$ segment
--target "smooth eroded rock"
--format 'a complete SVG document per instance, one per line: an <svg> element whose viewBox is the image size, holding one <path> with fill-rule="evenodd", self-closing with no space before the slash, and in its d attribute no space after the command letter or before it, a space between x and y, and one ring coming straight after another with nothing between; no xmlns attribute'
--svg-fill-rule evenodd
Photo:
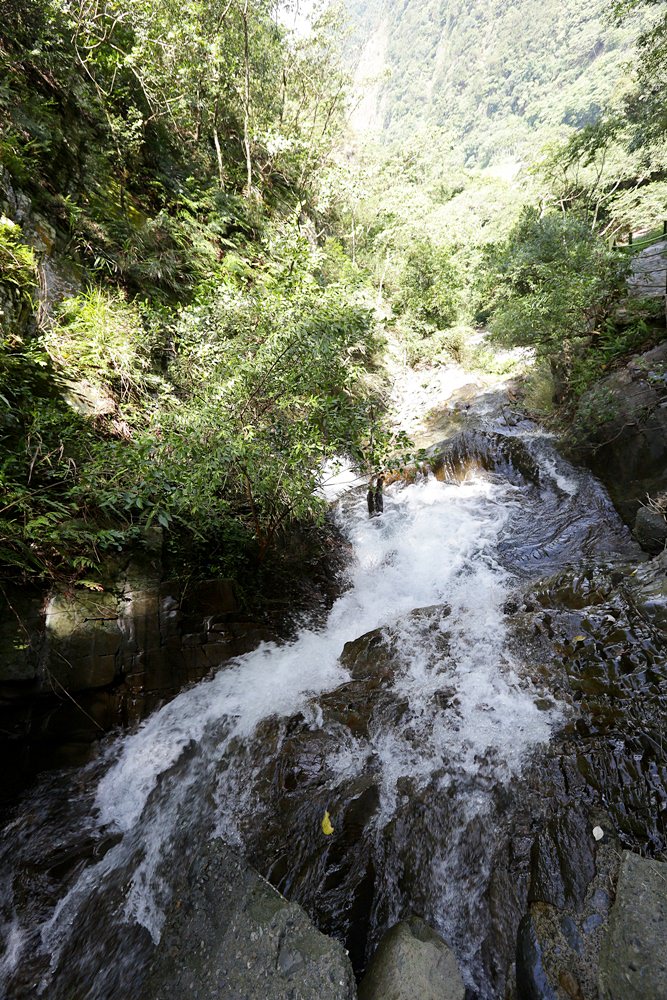
<svg viewBox="0 0 667 1000"><path fill-rule="evenodd" d="M456 1000L464 1000L465 988L454 955L443 939L427 924L420 918L414 916L395 925L384 935L359 987L359 1000Z"/></svg>
<svg viewBox="0 0 667 1000"><path fill-rule="evenodd" d="M663 550L667 541L667 522L662 514L645 506L641 506L637 512L633 533L638 542L646 551L657 554Z"/></svg>
<svg viewBox="0 0 667 1000"><path fill-rule="evenodd" d="M663 1000L667 995L667 863L648 860L629 852L624 852L618 882L616 899L611 912L608 930L601 949L600 964L600 992L604 1000Z"/></svg>
<svg viewBox="0 0 667 1000"><path fill-rule="evenodd" d="M142 993L142 1000L167 1000L191 998L199 1000L355 1000L356 990L351 964L341 944L317 931L302 908L284 898L220 840L211 842L201 857L191 863L170 907L161 940Z"/></svg>

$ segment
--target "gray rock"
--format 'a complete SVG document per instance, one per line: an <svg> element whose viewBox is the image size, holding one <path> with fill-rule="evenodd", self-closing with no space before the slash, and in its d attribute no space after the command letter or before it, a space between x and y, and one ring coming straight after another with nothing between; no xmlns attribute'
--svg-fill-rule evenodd
<svg viewBox="0 0 667 1000"><path fill-rule="evenodd" d="M359 1000L436 1000L464 1000L465 988L454 955L443 939L427 924L421 919L413 916L397 924L384 935L360 985Z"/></svg>
<svg viewBox="0 0 667 1000"><path fill-rule="evenodd" d="M430 648L443 657L447 657L450 651L449 634L443 631L441 627L442 621L451 614L450 606L442 604L421 608L416 608L398 620L395 626L388 626L371 631L345 644L339 661L348 669L355 680L373 677L391 678L401 662L399 646L399 636L412 632L416 642L423 643L424 637L428 636Z"/></svg>
<svg viewBox="0 0 667 1000"><path fill-rule="evenodd" d="M356 990L352 967L342 945L317 931L301 908L285 899L221 841L213 841L201 857L191 864L169 909L163 934L141 995L143 1000L300 1000L355 1000Z"/></svg>
<svg viewBox="0 0 667 1000"><path fill-rule="evenodd" d="M531 854L531 883L528 901L543 901L562 908L568 902L581 909L587 888L595 873L595 867L590 832L584 815L574 808L548 821L545 828L535 840Z"/></svg>
<svg viewBox="0 0 667 1000"><path fill-rule="evenodd" d="M667 633L667 550L649 561L639 566L635 574L628 582L634 599L644 615L658 627Z"/></svg>
<svg viewBox="0 0 667 1000"><path fill-rule="evenodd" d="M611 912L608 931L601 948L600 965L600 992L604 1000L663 1000L667 995L667 864L644 859L629 852L624 852L617 889L616 899Z"/></svg>
<svg viewBox="0 0 667 1000"><path fill-rule="evenodd" d="M616 506L626 523L632 525L642 498L648 493L653 496L667 489L667 408L662 405L664 398L664 381L667 374L667 341L647 352L634 357L628 364L596 383L580 399L571 432L574 458L586 461L606 485Z"/></svg>
<svg viewBox="0 0 667 1000"><path fill-rule="evenodd" d="M667 522L662 514L643 505L638 511L636 516L633 534L639 543L647 552L657 553L662 551L667 540Z"/></svg>

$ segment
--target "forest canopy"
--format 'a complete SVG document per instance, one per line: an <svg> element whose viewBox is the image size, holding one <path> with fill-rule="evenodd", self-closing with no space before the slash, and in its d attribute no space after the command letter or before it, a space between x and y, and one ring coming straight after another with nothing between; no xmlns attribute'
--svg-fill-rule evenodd
<svg viewBox="0 0 667 1000"><path fill-rule="evenodd" d="M138 545L157 526L175 567L197 573L238 573L269 562L293 527L321 524L326 508L317 487L325 464L344 453L370 474L406 443L382 428L385 388L380 355L388 338L409 365L452 360L484 365L489 357L470 345L481 323L504 345L527 347L550 370L556 396L567 405L616 359L655 336L655 315L643 307L619 321L630 257L615 246L635 230L654 237L667 213L667 165L664 74L667 22L662 5L652 0L621 0L613 10L603 3L485 0L408 4L349 1L347 24L339 6L328 7L299 37L284 28L277 4L257 0L27 0L19 5L0 0L0 485L0 574L9 579L88 579L108 554ZM359 132L358 88L369 38L383 55L373 84L375 129Z"/></svg>
<svg viewBox="0 0 667 1000"><path fill-rule="evenodd" d="M267 559L280 532L292 524L321 518L325 506L315 491L322 462L342 452L366 461L371 416L382 407L368 365L376 349L376 330L355 272L335 239L323 184L330 156L344 126L346 83L329 14L301 41L288 35L276 19L275 5L258 0L126 2L117 0L30 0L5 24L1 46L2 210L0 241L2 311L0 445L3 494L0 553L4 576L29 578L90 574L107 552L140 542L147 528L162 527L173 559L203 572L230 572Z"/></svg>

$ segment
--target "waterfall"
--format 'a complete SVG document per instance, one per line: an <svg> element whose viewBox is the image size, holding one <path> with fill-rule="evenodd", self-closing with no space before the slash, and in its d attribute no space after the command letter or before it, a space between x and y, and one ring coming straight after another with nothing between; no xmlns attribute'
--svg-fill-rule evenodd
<svg viewBox="0 0 667 1000"><path fill-rule="evenodd" d="M384 516L368 519L363 487L343 494L337 512L353 549L347 585L322 628L305 629L289 644L266 643L220 668L213 676L180 694L133 731L107 743L97 760L70 782L64 801L56 778L48 778L5 837L33 847L4 851L5 869L27 864L23 855L42 840L90 844L87 856L29 907L21 906L10 872L1 888L6 947L0 978L7 996L31 995L68 998L76 983L92 983L88 997L112 997L131 981L142 959L159 941L171 892L170 873L211 836L219 835L246 854L287 895L302 903L326 930L348 941L362 933L357 959L360 965L384 928L413 908L420 911L453 945L469 981L485 996L493 996L474 966L485 930L482 902L503 817L503 795L568 712L568 705L541 700L529 654L511 652L505 604L528 574L568 562L573 544L590 555L627 544L627 538L596 481L564 464L548 440L537 436L526 445L541 471L538 481L522 481L478 465L455 482L429 475L412 484L396 483L386 490ZM345 644L369 633L376 635L383 675L355 668L358 643L341 658ZM336 837L348 837L333 891L327 852L336 851ZM330 812L335 833L326 841L319 826L325 809ZM351 802L362 803L360 819L350 820ZM348 915L353 901L364 925Z"/></svg>

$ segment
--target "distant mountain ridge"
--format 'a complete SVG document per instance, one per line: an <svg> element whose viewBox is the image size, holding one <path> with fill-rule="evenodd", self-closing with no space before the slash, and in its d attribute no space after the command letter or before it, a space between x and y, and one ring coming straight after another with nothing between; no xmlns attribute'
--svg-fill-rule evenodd
<svg viewBox="0 0 667 1000"><path fill-rule="evenodd" d="M520 155L522 150L547 137L561 126L579 127L595 119L614 92L633 49L636 25L612 23L610 0L433 0L346 0L352 24L351 56L363 98L354 118L357 130L374 129L391 138L404 139L418 128L443 128L462 149L464 160L482 165Z"/></svg>

